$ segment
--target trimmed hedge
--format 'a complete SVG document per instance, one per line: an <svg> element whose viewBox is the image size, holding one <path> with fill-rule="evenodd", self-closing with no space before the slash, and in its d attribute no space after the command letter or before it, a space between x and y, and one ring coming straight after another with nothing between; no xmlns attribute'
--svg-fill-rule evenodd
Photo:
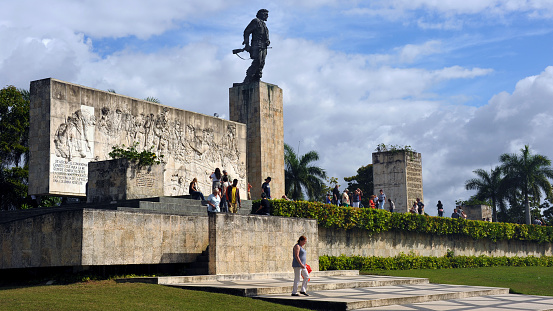
<svg viewBox="0 0 553 311"><path fill-rule="evenodd" d="M527 266L538 266L553 267L553 257L542 256L538 257L531 256L525 257L512 257L468 256L458 256L428 257L418 256L411 254L407 255L403 253L394 257L368 257L356 256L346 257L344 254L338 257L334 256L319 256L319 271L334 270L398 270L421 269L437 269L460 268L490 267L499 266L516 266L520 267Z"/></svg>
<svg viewBox="0 0 553 311"><path fill-rule="evenodd" d="M327 228L338 228L346 230L356 228L366 230L371 233L375 233L392 230L441 235L460 235L470 237L474 239L509 240L518 240L531 241L539 243L553 242L553 227L546 226L526 225L507 223L497 223L421 215L409 213L392 213L384 210L365 208L339 207L331 204L325 204L317 202L277 200L271 200L271 215L277 216L309 218L318 220L318 224ZM254 208L258 206L260 201L254 201Z"/></svg>

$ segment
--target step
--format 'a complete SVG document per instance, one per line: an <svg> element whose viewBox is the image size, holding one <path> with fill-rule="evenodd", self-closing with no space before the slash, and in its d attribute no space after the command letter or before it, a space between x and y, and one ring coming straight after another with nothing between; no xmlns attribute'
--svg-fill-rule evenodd
<svg viewBox="0 0 553 311"><path fill-rule="evenodd" d="M459 299L436 301L410 304L400 305L393 305L371 308L366 308L358 309L358 311L404 311L423 310L430 311L452 310L489 311L527 311L532 310L549 311L553 310L553 297L549 296L517 295L518 294L504 294L500 295L481 296Z"/></svg>
<svg viewBox="0 0 553 311"><path fill-rule="evenodd" d="M172 286L177 286L182 288L208 290L211 292L216 292L251 297L263 295L280 294L290 295L292 291L293 279L293 274L286 278L250 280L222 281L217 281L186 284L172 284ZM372 287L398 285L408 285L427 284L429 279L421 278L384 277L380 276L358 276L354 277L350 276L318 277L311 275L309 285L309 291L318 291L348 289L368 287Z"/></svg>
<svg viewBox="0 0 553 311"><path fill-rule="evenodd" d="M160 284L164 285L181 284L230 281L240 281L284 279L288 281L294 278L293 272L279 272L277 273L260 273L238 274L203 275L187 276L148 277L128 278L117 279L116 281L122 283L126 282L145 283ZM327 277L355 277L359 275L359 270L330 270L328 271L312 271L311 276L320 278Z"/></svg>
<svg viewBox="0 0 553 311"><path fill-rule="evenodd" d="M291 296L290 293L267 295L261 295L254 298L281 304L317 310L351 310L393 305L401 305L441 300L459 299L480 296L508 294L509 288L501 288L457 285L435 284L414 284L410 285L381 286L375 287L362 287L320 291L308 285L308 289L309 297L302 296L298 297Z"/></svg>

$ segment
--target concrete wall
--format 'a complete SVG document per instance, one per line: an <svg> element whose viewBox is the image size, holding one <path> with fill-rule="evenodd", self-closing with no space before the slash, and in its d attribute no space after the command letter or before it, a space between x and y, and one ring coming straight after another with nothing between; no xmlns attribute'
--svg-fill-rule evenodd
<svg viewBox="0 0 553 311"><path fill-rule="evenodd" d="M81 265L81 255L83 231L82 211L67 211L59 213L52 213L16 221L0 224L0 269L36 267L71 266Z"/></svg>
<svg viewBox="0 0 553 311"><path fill-rule="evenodd" d="M200 253L208 247L208 224L207 217L169 215L163 214L128 212L106 210L84 209L80 210L58 212L0 224L0 269L37 267L104 265L178 263L193 262Z"/></svg>
<svg viewBox="0 0 553 311"><path fill-rule="evenodd" d="M209 274L234 274L276 272L292 272L292 249L301 235L307 236L308 242L306 246L307 256L307 262L315 272L319 270L318 257L319 253L318 246L318 229L316 220L268 216L244 216L228 214L211 214L209 218Z"/></svg>
<svg viewBox="0 0 553 311"><path fill-rule="evenodd" d="M85 189L88 176L87 164L91 161L99 161L109 159L108 154L115 145L131 146L135 142L139 143L138 151L152 148L155 153L164 155L166 170L164 174L164 195L171 196L188 194L188 184L197 177L201 191L208 194L211 187L210 174L217 167L227 170L232 177L239 179L239 188L246 189L246 126L243 124L162 105L105 91L90 88L54 79L45 79L31 82L30 127L29 143L30 147L29 193L38 195L49 194L69 196L85 196Z"/></svg>
<svg viewBox="0 0 553 311"><path fill-rule="evenodd" d="M521 256L553 256L553 246L550 242L541 244L524 241L500 241L494 242L488 239L476 240L466 237L461 237L430 235L418 233L398 232L392 231L370 234L363 230L347 230L328 229L319 227L319 255L339 256L343 254L347 256L357 255L362 256L392 257L403 253L407 254L412 251L417 255L424 256L433 256L440 257L445 255L448 249L454 251L455 255L474 256L484 255L489 256Z"/></svg>

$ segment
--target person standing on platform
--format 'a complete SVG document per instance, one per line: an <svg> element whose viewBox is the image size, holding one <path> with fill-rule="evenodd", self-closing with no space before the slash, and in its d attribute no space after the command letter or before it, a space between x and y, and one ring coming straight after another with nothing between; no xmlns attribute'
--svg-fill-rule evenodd
<svg viewBox="0 0 553 311"><path fill-rule="evenodd" d="M221 191L221 211L227 213L229 212L228 206L227 195L226 197L227 190L229 186L228 177L225 175L222 176Z"/></svg>
<svg viewBox="0 0 553 311"><path fill-rule="evenodd" d="M304 247L307 242L307 238L302 235L298 240L296 245L293 248L293 257L292 266L294 270L294 281L293 285L292 296L299 296L298 291L298 286L300 282L300 277L303 276L303 280L301 289L299 293L306 296L310 296L306 291L309 274L307 270L306 263L306 252Z"/></svg>
<svg viewBox="0 0 553 311"><path fill-rule="evenodd" d="M229 205L230 211L232 213L237 213L238 209L242 208L241 207L241 202L239 190L237 187L238 181L237 179L234 179L232 185L227 188L226 197L226 199Z"/></svg>
<svg viewBox="0 0 553 311"><path fill-rule="evenodd" d="M342 194L342 206L346 207L350 207L349 206L350 203L348 194L349 190L347 189L346 188Z"/></svg>
<svg viewBox="0 0 553 311"><path fill-rule="evenodd" d="M219 194L219 188L213 188L213 193L208 196L207 201L208 205L207 206L208 215L210 213L216 213L220 212L220 206L221 198Z"/></svg>
<svg viewBox="0 0 553 311"><path fill-rule="evenodd" d="M444 213L443 206L443 205L439 199L437 206L438 210L438 215L439 217L443 217L443 211Z"/></svg>
<svg viewBox="0 0 553 311"><path fill-rule="evenodd" d="M267 198L268 199L270 200L271 199L271 195L270 188L271 177L267 177L262 185L262 193L265 193Z"/></svg>
<svg viewBox="0 0 553 311"><path fill-rule="evenodd" d="M247 186L247 200L251 200L251 189L252 187L250 183L248 183Z"/></svg>
<svg viewBox="0 0 553 311"><path fill-rule="evenodd" d="M424 205L419 198L416 198L417 209L419 214L422 215L424 214Z"/></svg>
<svg viewBox="0 0 553 311"><path fill-rule="evenodd" d="M332 192L333 194L332 203L338 206L340 205L340 196L339 185L336 184Z"/></svg>
<svg viewBox="0 0 553 311"><path fill-rule="evenodd" d="M212 190L216 188L220 188L221 184L221 180L222 176L221 172L219 168L216 168L214 172L211 174L209 178L212 180Z"/></svg>
<svg viewBox="0 0 553 311"><path fill-rule="evenodd" d="M384 204L386 200L386 195L384 193L382 189L380 189L378 197L378 209L384 209Z"/></svg>
<svg viewBox="0 0 553 311"><path fill-rule="evenodd" d="M389 207L389 211L393 213L395 209L395 203L390 199L388 199Z"/></svg>

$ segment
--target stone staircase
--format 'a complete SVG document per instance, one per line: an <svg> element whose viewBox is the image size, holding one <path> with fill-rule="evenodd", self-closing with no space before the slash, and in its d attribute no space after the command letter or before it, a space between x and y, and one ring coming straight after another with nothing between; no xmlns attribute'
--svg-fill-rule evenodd
<svg viewBox="0 0 553 311"><path fill-rule="evenodd" d="M553 297L508 294L508 288L438 284L431 284L426 278L412 278L368 275L359 275L357 271L313 271L308 287L309 297L301 295L297 297L291 296L293 275L289 273L265 273L238 275L209 275L122 279L117 282L145 282L187 289L230 294L315 310L512 310L553 310Z"/></svg>

